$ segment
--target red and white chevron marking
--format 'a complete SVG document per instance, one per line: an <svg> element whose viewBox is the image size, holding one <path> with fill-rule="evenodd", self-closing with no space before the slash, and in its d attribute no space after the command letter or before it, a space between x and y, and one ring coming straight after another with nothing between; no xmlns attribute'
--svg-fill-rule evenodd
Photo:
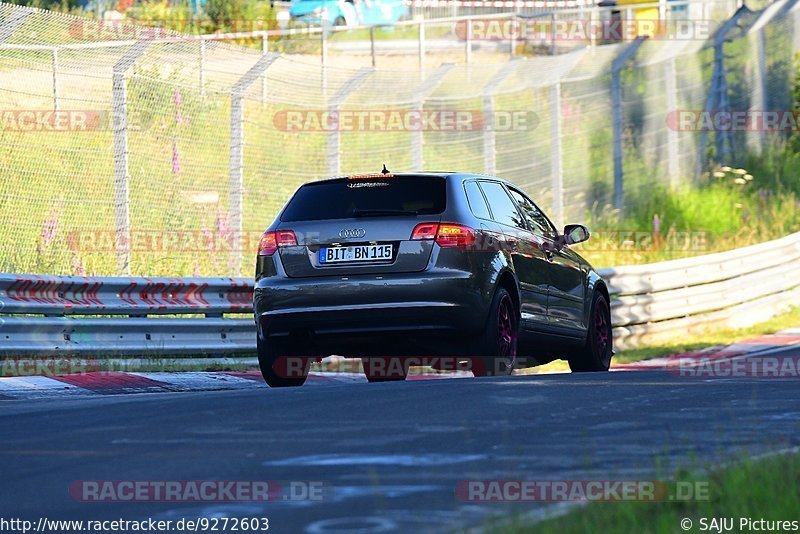
<svg viewBox="0 0 800 534"><path fill-rule="evenodd" d="M0 273L0 309L5 313L89 313L168 312L173 311L177 313L210 310L220 313L244 313L252 310L253 287L250 280L238 278L189 278L183 279L163 278L93 277L30 275L16 275Z"/></svg>

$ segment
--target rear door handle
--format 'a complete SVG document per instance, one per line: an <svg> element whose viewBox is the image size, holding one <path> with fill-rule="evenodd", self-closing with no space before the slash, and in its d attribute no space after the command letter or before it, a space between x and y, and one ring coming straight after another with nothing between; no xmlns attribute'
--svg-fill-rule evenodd
<svg viewBox="0 0 800 534"><path fill-rule="evenodd" d="M507 238L507 240L506 241L512 251L517 251L518 249L518 243L516 239L514 238Z"/></svg>

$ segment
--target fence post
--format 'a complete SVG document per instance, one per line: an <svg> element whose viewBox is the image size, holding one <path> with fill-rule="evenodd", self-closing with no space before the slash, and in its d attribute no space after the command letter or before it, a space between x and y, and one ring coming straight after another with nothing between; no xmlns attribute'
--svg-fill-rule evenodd
<svg viewBox="0 0 800 534"><path fill-rule="evenodd" d="M419 69L420 71L424 70L425 50L425 24L423 19L419 24L419 30L418 53L418 57Z"/></svg>
<svg viewBox="0 0 800 534"><path fill-rule="evenodd" d="M748 30L748 38L755 36L756 54L756 64L753 70L753 89L749 111L766 111L770 106L767 90L767 77L766 40L765 27L774 19L785 19L791 16L791 12L795 10L798 4L798 0L778 0L767 7L761 12L757 20ZM749 149L760 155L763 151L767 138L766 131L748 130L746 138L748 150Z"/></svg>
<svg viewBox="0 0 800 534"><path fill-rule="evenodd" d="M731 18L726 21L717 31L714 36L714 52L712 80L704 111L709 114L715 111L729 111L728 90L724 62L724 44L730 31L737 27L738 21L743 15L751 12L746 6L742 5ZM717 155L724 162L730 155L733 140L731 132L721 131L716 133L715 140ZM702 169L706 163L706 150L708 139L708 129L702 129L695 167L695 180L698 180Z"/></svg>
<svg viewBox="0 0 800 534"><path fill-rule="evenodd" d="M114 186L115 232L116 264L117 275L130 276L130 213L129 180L128 105L127 84L128 72L148 46L149 42L139 41L133 45L113 67L112 76L112 114L113 136Z"/></svg>
<svg viewBox="0 0 800 534"><path fill-rule="evenodd" d="M465 62L467 65L471 64L472 50L472 27L470 19L465 19L466 23L465 40Z"/></svg>
<svg viewBox="0 0 800 534"><path fill-rule="evenodd" d="M562 155L561 112L561 85L559 81L550 87L550 113L551 127L550 131L551 145L552 193L553 198L551 215L558 229L562 228L564 223L563 204L563 178Z"/></svg>
<svg viewBox="0 0 800 534"><path fill-rule="evenodd" d="M750 111L766 111L769 105L767 96L766 85L766 41L764 28L763 26L755 32L756 48L756 64L753 70L753 93L751 99ZM754 130L752 131L748 130L747 137L747 142L748 148L752 150L758 155L762 154L765 140L765 132Z"/></svg>
<svg viewBox="0 0 800 534"><path fill-rule="evenodd" d="M621 71L637 51L647 37L638 37L619 54L612 62L612 78L611 83L613 146L614 186L614 207L619 210L623 210L623 153L622 138L623 134L622 101Z"/></svg>
<svg viewBox="0 0 800 534"><path fill-rule="evenodd" d="M484 173L491 175L496 175L496 135L494 129L494 97L490 94L484 94L482 101L482 108L483 118L482 122L483 130Z"/></svg>
<svg viewBox="0 0 800 534"><path fill-rule="evenodd" d="M631 34L631 25L634 20L633 10L630 8L626 8L622 26L623 32L623 40L628 41L638 36Z"/></svg>
<svg viewBox="0 0 800 534"><path fill-rule="evenodd" d="M60 109L60 93L58 73L59 64L58 55L58 49L53 47L51 59L52 69L53 93L53 102L54 110L57 111Z"/></svg>
<svg viewBox="0 0 800 534"><path fill-rule="evenodd" d="M800 50L800 10L796 9L791 9L790 13L792 17L793 36L792 34L793 50Z"/></svg>
<svg viewBox="0 0 800 534"><path fill-rule="evenodd" d="M337 116L342 104L349 94L366 81L373 71L371 68L362 68L352 77L342 85L328 103L328 110L331 116ZM341 174L341 133L337 127L328 133L327 155L328 167L328 174L331 176L337 176Z"/></svg>
<svg viewBox="0 0 800 534"><path fill-rule="evenodd" d="M670 186L673 189L680 185L680 171L681 173L678 133L674 125L671 128L668 124L666 131L667 143L667 170ZM666 108L667 114L673 114L677 112L677 87L675 63L675 57L673 56L666 60L664 68L665 87L666 97Z"/></svg>
<svg viewBox="0 0 800 534"><path fill-rule="evenodd" d="M516 13L511 16L510 21L509 28L510 36L509 34L510 50L510 57L513 59L515 56L516 39L517 23Z"/></svg>
<svg viewBox="0 0 800 534"><path fill-rule="evenodd" d="M376 53L375 32L375 25L370 26L370 44L371 64L374 69L376 65Z"/></svg>
<svg viewBox="0 0 800 534"><path fill-rule="evenodd" d="M328 64L326 25L327 21L327 17L322 17L321 22L321 76L322 90L324 95L327 95L327 62Z"/></svg>
<svg viewBox="0 0 800 534"><path fill-rule="evenodd" d="M261 78L261 91L262 109L266 108L267 100L267 77L266 72ZM266 32L262 36L262 56L266 56L268 53L268 36Z"/></svg>
<svg viewBox="0 0 800 534"><path fill-rule="evenodd" d="M424 106L427 96L430 95L453 67L453 64L443 64L433 72L431 76L424 80L414 92L412 99L420 113L424 113ZM424 166L424 133L421 120L419 129L411 131L411 165L413 170L423 170Z"/></svg>
<svg viewBox="0 0 800 534"><path fill-rule="evenodd" d="M486 174L493 175L497 173L496 156L496 142L495 121L494 94L499 85L522 63L518 61L507 61L494 76L485 85L482 92L483 96L482 110L483 116L482 124L483 128L484 162L484 171Z"/></svg>
<svg viewBox="0 0 800 534"><path fill-rule="evenodd" d="M232 234L231 253L231 264L232 276L241 276L242 254L240 246L243 241L243 201L244 179L244 146L245 142L244 127L244 96L249 87L260 77L266 77L266 71L278 56L268 54L263 56L232 86L231 95L229 188L229 226Z"/></svg>
<svg viewBox="0 0 800 534"><path fill-rule="evenodd" d="M243 202L244 160L244 97L242 93L232 92L231 97L230 150L229 203L229 226L231 234L231 257L230 266L232 270L232 276L240 276L241 272L242 255L239 249L243 227L242 206Z"/></svg>
<svg viewBox="0 0 800 534"><path fill-rule="evenodd" d="M199 78L198 82L201 96L205 96L205 74L206 52L206 42L205 38L200 40L199 59Z"/></svg>

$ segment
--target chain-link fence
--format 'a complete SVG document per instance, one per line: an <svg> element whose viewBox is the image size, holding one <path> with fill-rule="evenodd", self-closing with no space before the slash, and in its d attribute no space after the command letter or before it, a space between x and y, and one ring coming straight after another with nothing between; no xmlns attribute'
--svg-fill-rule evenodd
<svg viewBox="0 0 800 534"><path fill-rule="evenodd" d="M559 55L524 57L492 63L422 65L409 68L345 67L299 60L290 55L199 39L138 39L99 44L86 37L83 19L0 3L0 271L84 275L207 276L249 274L258 239L292 192L303 182L330 175L379 171L384 163L394 172L424 169L494 173L521 185L560 223L584 220L587 211L622 208L629 199L658 183L680 185L707 169L710 156L721 162L747 148L756 150L769 140L768 134L707 132L675 120L674 113L745 109L791 109L792 56L798 42L796 1L783 0L758 13L741 8L730 22L696 33L676 37L663 28L651 37L575 49ZM728 2L702 11L731 13L735 6Z"/></svg>

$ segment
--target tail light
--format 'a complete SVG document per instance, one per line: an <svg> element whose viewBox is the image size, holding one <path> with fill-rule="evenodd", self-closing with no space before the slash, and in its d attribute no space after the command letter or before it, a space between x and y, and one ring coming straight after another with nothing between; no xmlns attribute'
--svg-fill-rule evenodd
<svg viewBox="0 0 800 534"><path fill-rule="evenodd" d="M297 241L296 236L292 230L279 230L275 231L269 231L264 233L259 243L258 256L272 256L279 247L290 246L297 246Z"/></svg>
<svg viewBox="0 0 800 534"><path fill-rule="evenodd" d="M462 225L452 224L440 224L436 239L437 244L442 247L464 247L473 245L476 240L475 232L470 228Z"/></svg>
<svg viewBox="0 0 800 534"><path fill-rule="evenodd" d="M412 230L411 240L420 240L435 239L438 228L438 223L421 223L416 225L413 231Z"/></svg>
<svg viewBox="0 0 800 534"><path fill-rule="evenodd" d="M448 223L421 223L416 225L412 233L411 240L435 239L436 243L442 247L466 247L474 244L476 240L475 233L473 229L463 225Z"/></svg>

